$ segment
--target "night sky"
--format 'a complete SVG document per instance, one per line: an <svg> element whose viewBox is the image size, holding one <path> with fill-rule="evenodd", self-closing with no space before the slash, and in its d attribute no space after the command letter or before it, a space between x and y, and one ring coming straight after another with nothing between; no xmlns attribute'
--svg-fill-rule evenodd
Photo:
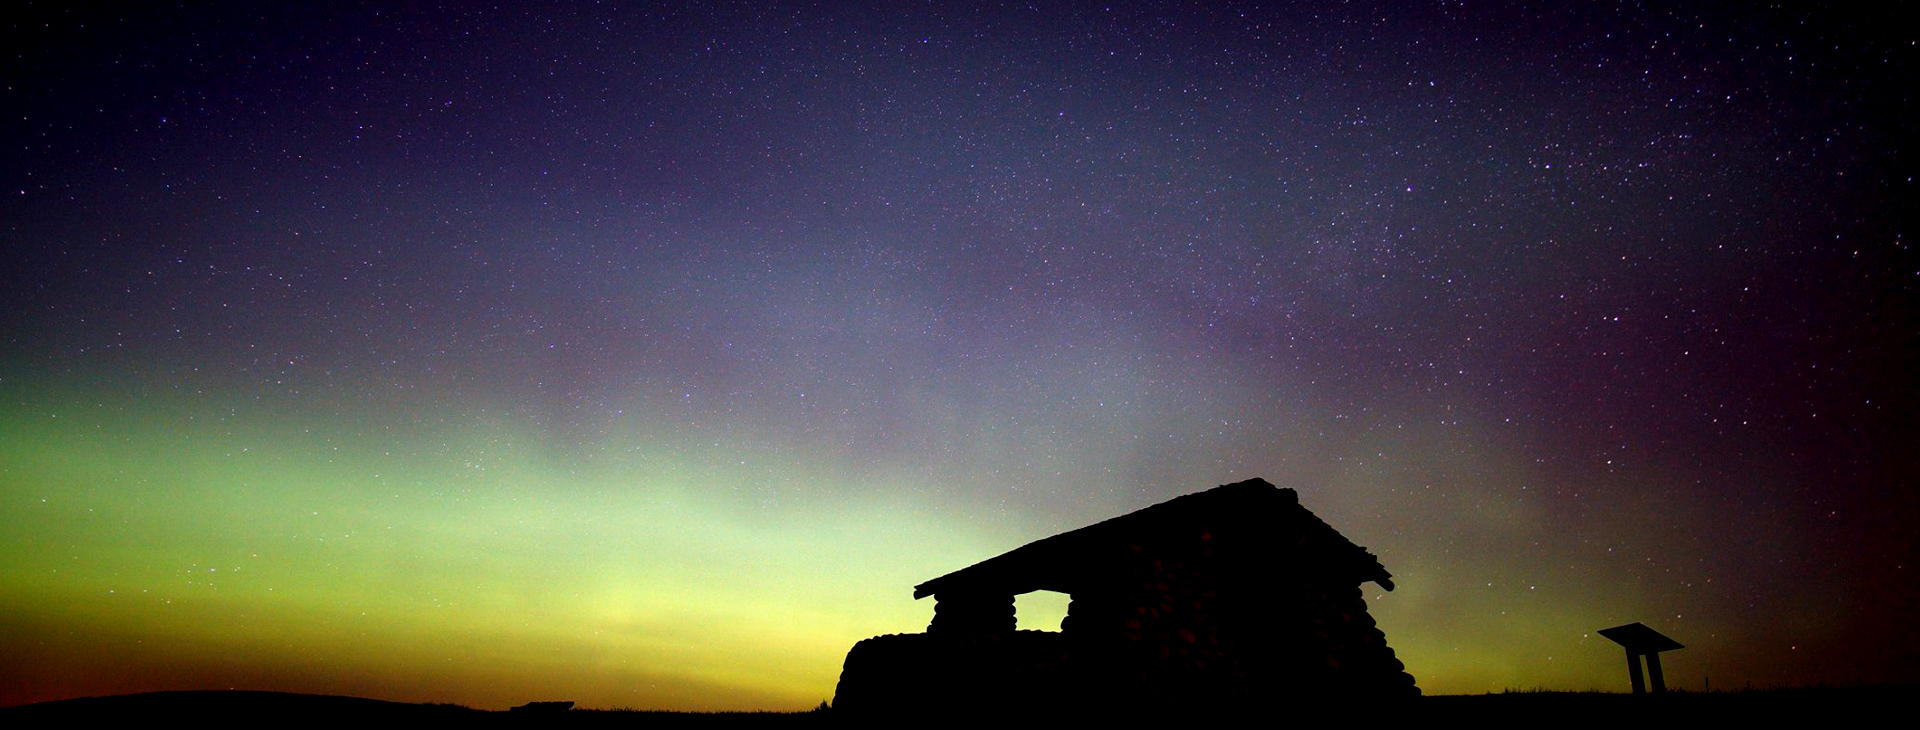
<svg viewBox="0 0 1920 730"><path fill-rule="evenodd" d="M10 8L0 92L0 705L143 690L237 687L502 707L540 698L639 709L805 709L832 695L846 649L864 636L922 630L933 610L910 586L1045 536L1223 483L1263 476L1382 559L1399 587L1366 595L1390 642L1428 693L1626 687L1621 650L1594 630L1640 620L1688 645L1665 658L1668 684L1686 689L1920 680L1919 428L1920 266L1912 248L1915 26L1889 17L1796 9L1511 8L1497 3L1308 3L1282 10L1253 4L737 6L641 10L582 3L529 13L418 3ZM1064 601L1022 601L1022 627L1056 629Z"/></svg>

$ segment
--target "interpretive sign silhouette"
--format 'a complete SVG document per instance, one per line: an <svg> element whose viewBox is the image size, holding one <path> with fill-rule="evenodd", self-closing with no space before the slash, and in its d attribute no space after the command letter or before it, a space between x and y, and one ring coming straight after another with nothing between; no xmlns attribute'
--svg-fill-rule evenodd
<svg viewBox="0 0 1920 730"><path fill-rule="evenodd" d="M1664 677L1658 654L1667 651L1684 648L1680 643L1640 623L1630 624L1599 630L1599 634L1625 647L1629 669L1629 676L1633 694L1642 694L1646 692L1642 679L1640 657L1644 656L1653 693L1665 693Z"/></svg>

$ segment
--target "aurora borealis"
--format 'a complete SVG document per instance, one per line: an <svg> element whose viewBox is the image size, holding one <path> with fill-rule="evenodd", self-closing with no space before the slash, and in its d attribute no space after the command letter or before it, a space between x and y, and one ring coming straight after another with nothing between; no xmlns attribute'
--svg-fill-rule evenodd
<svg viewBox="0 0 1920 730"><path fill-rule="evenodd" d="M1639 620L1688 645L1664 659L1672 687L1917 681L1915 334L1913 28L1874 14L1769 8L1525 7L1446 3L1257 4L560 7L521 12L410 4L46 6L9 10L0 271L0 704L165 689L269 689L499 708L535 699L662 709L805 709L828 697L853 641L923 628L933 609L910 586L1036 539L1219 484L1262 476L1382 559L1399 588L1369 593L1370 610L1427 693L1625 687L1619 649L1592 631ZM1023 607L1022 627L1057 626L1059 605Z"/></svg>

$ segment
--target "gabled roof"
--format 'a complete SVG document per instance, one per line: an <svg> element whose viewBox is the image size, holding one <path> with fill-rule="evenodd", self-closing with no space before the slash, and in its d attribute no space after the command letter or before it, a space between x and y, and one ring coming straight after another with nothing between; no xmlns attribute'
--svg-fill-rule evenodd
<svg viewBox="0 0 1920 730"><path fill-rule="evenodd" d="M1269 542L1292 545L1294 563L1311 566L1314 571L1353 579L1354 584L1370 581L1392 591L1391 576L1371 553L1352 543L1299 504L1297 494L1256 478L1177 498L1121 516L1044 539L915 586L915 599L946 592L1016 595L1040 589L1072 593L1104 561L1111 561L1113 546L1153 542L1156 538L1193 539L1202 534L1234 535L1242 541L1270 538Z"/></svg>

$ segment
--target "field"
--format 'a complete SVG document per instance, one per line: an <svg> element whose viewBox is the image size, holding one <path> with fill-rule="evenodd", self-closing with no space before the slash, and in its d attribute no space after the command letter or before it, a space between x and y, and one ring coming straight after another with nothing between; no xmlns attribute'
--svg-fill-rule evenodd
<svg viewBox="0 0 1920 730"><path fill-rule="evenodd" d="M1800 721L1840 722L1895 715L1915 697L1920 685L1875 685L1871 686L1751 689L1638 696L1601 692L1511 691L1493 694L1428 696L1402 702L1365 706L1319 706L1277 703L1272 711L1282 719L1312 720L1338 715L1371 723L1457 721L1512 725L1539 723L1580 726L1648 722L1778 723ZM148 721L166 719L219 723L277 718L317 721L426 722L438 724L523 724L527 721L572 726L652 724L740 724L794 726L866 725L865 718L843 717L827 707L808 712L688 713L615 709L579 709L539 712L488 711L447 704L408 704L360 698L243 691L183 691L67 700L0 709L0 722L39 721ZM1133 725L1178 721L1183 724L1238 721L1198 711L1180 719L1094 711L1074 715L1112 716Z"/></svg>

